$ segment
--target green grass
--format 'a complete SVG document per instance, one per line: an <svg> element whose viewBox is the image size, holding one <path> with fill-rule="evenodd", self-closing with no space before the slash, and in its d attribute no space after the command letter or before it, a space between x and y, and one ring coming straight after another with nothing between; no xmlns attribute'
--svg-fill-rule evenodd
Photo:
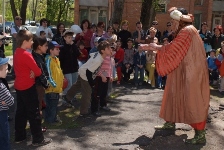
<svg viewBox="0 0 224 150"><path fill-rule="evenodd" d="M8 46L5 46L5 54L6 56L10 56L13 55L12 44L11 42Z"/></svg>

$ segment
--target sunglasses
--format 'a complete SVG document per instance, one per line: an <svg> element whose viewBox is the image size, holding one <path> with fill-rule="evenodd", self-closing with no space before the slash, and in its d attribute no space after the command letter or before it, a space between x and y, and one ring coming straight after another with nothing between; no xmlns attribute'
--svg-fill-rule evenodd
<svg viewBox="0 0 224 150"><path fill-rule="evenodd" d="M157 23L153 23L155 24L151 24L154 25L159 25Z"/></svg>
<svg viewBox="0 0 224 150"><path fill-rule="evenodd" d="M22 20L22 18L17 18L14 20Z"/></svg>
<svg viewBox="0 0 224 150"><path fill-rule="evenodd" d="M42 23L47 23L47 21L45 21Z"/></svg>
<svg viewBox="0 0 224 150"><path fill-rule="evenodd" d="M172 25L167 25L167 27L171 26Z"/></svg>

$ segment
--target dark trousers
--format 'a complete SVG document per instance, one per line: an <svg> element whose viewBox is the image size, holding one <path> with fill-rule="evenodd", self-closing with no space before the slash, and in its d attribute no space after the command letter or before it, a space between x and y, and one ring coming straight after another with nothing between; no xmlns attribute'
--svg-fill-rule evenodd
<svg viewBox="0 0 224 150"><path fill-rule="evenodd" d="M130 78L130 74L133 72L133 68L131 67L127 69L124 65L122 68L123 78L123 80L127 82Z"/></svg>
<svg viewBox="0 0 224 150"><path fill-rule="evenodd" d="M0 149L3 150L10 150L10 133L9 129L8 116L7 110L2 110L4 111L0 111Z"/></svg>
<svg viewBox="0 0 224 150"><path fill-rule="evenodd" d="M38 97L35 84L33 86L26 90L16 90L17 100L17 108L15 118L15 141L20 141L26 139L26 130L27 120L29 120L32 137L33 139L33 143L40 142L44 139L41 127L41 118L40 114Z"/></svg>
<svg viewBox="0 0 224 150"><path fill-rule="evenodd" d="M215 70L211 71L209 69L209 80L211 81L218 80L218 73L216 68Z"/></svg>
<svg viewBox="0 0 224 150"><path fill-rule="evenodd" d="M107 82L102 82L102 78L98 76L97 76L95 80L95 86L94 86L91 98L92 99L91 104L91 112L93 113L98 111L99 104L99 102L101 107L107 106L106 96L107 96L108 87L109 77L107 77Z"/></svg>

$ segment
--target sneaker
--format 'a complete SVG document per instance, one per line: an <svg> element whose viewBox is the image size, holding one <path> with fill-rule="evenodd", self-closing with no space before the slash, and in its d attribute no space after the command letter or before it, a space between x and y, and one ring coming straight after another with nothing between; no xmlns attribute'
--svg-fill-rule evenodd
<svg viewBox="0 0 224 150"><path fill-rule="evenodd" d="M19 141L15 140L16 145L17 144L24 142L26 139L26 138L22 140L17 140Z"/></svg>
<svg viewBox="0 0 224 150"><path fill-rule="evenodd" d="M148 84L151 84L151 80L148 80Z"/></svg>
<svg viewBox="0 0 224 150"><path fill-rule="evenodd" d="M46 145L52 142L52 139L50 138L44 138L44 140L38 143L32 143L33 146L41 146Z"/></svg>
<svg viewBox="0 0 224 150"><path fill-rule="evenodd" d="M106 111L110 111L111 109L106 106L102 106L104 107L100 107L100 109Z"/></svg>
<svg viewBox="0 0 224 150"><path fill-rule="evenodd" d="M97 117L101 117L101 114L98 112L94 112L90 114L94 115L93 116Z"/></svg>

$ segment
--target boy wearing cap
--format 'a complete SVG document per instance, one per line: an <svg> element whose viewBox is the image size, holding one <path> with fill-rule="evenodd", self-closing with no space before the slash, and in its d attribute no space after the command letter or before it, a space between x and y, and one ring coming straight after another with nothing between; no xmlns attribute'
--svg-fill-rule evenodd
<svg viewBox="0 0 224 150"><path fill-rule="evenodd" d="M80 91L81 91L82 97L81 99L80 116L86 117L84 116L88 115L88 109L90 105L90 101L91 97L92 89L95 85L94 80L96 77L100 67L103 61L106 57L111 55L111 50L109 42L105 41L101 41L103 42L100 42L97 48L99 51L99 52L91 54L91 56L89 60L83 65L79 68L79 76L77 82L74 84L72 86L68 91L66 95L66 98L69 103L73 98L76 93ZM105 82L107 81L106 77L102 75L102 81Z"/></svg>
<svg viewBox="0 0 224 150"><path fill-rule="evenodd" d="M2 84L2 80L1 78L6 78L6 77L8 70L8 64L9 58L0 58L0 143L2 149L6 150L10 150L10 134L9 130L8 115L7 111L9 108L9 106L12 106L14 102L14 98L13 97L10 93L9 91L4 84L3 82Z"/></svg>
<svg viewBox="0 0 224 150"><path fill-rule="evenodd" d="M98 51L97 48L97 47L99 43L100 42L98 42L101 37L96 37L94 40L94 47L90 50L89 54L94 53Z"/></svg>
<svg viewBox="0 0 224 150"><path fill-rule="evenodd" d="M45 122L51 124L55 125L57 124L61 124L61 120L57 116L57 107L59 100L59 95L62 91L63 83L63 79L64 77L61 69L59 59L56 57L59 55L60 49L59 50L60 46L56 41L52 41L48 43L48 48L47 52L48 54L45 59L46 60L46 64L49 75L49 88L46 89L45 92L46 93L45 98L46 103L45 114Z"/></svg>
<svg viewBox="0 0 224 150"><path fill-rule="evenodd" d="M27 120L29 120L32 137L32 145L35 146L45 145L51 142L52 140L44 137L42 131L41 124L41 120L39 106L39 102L35 84L35 78L41 75L41 69L37 65L33 57L30 53L25 50L30 49L33 43L33 35L30 31L24 30L20 30L17 34L17 48L14 55L14 66L16 78L15 79L14 86L16 90L17 100L17 107L15 119L15 142L20 143L26 140L26 128Z"/></svg>
<svg viewBox="0 0 224 150"><path fill-rule="evenodd" d="M64 32L63 35L65 42L64 46L60 48L59 58L61 66L61 68L65 78L68 80L68 86L64 89L63 94L63 100L67 92L73 84L77 81L79 65L78 64L78 60L77 60L80 55L81 54L76 45L73 41L73 36L74 32L69 30L68 30Z"/></svg>

